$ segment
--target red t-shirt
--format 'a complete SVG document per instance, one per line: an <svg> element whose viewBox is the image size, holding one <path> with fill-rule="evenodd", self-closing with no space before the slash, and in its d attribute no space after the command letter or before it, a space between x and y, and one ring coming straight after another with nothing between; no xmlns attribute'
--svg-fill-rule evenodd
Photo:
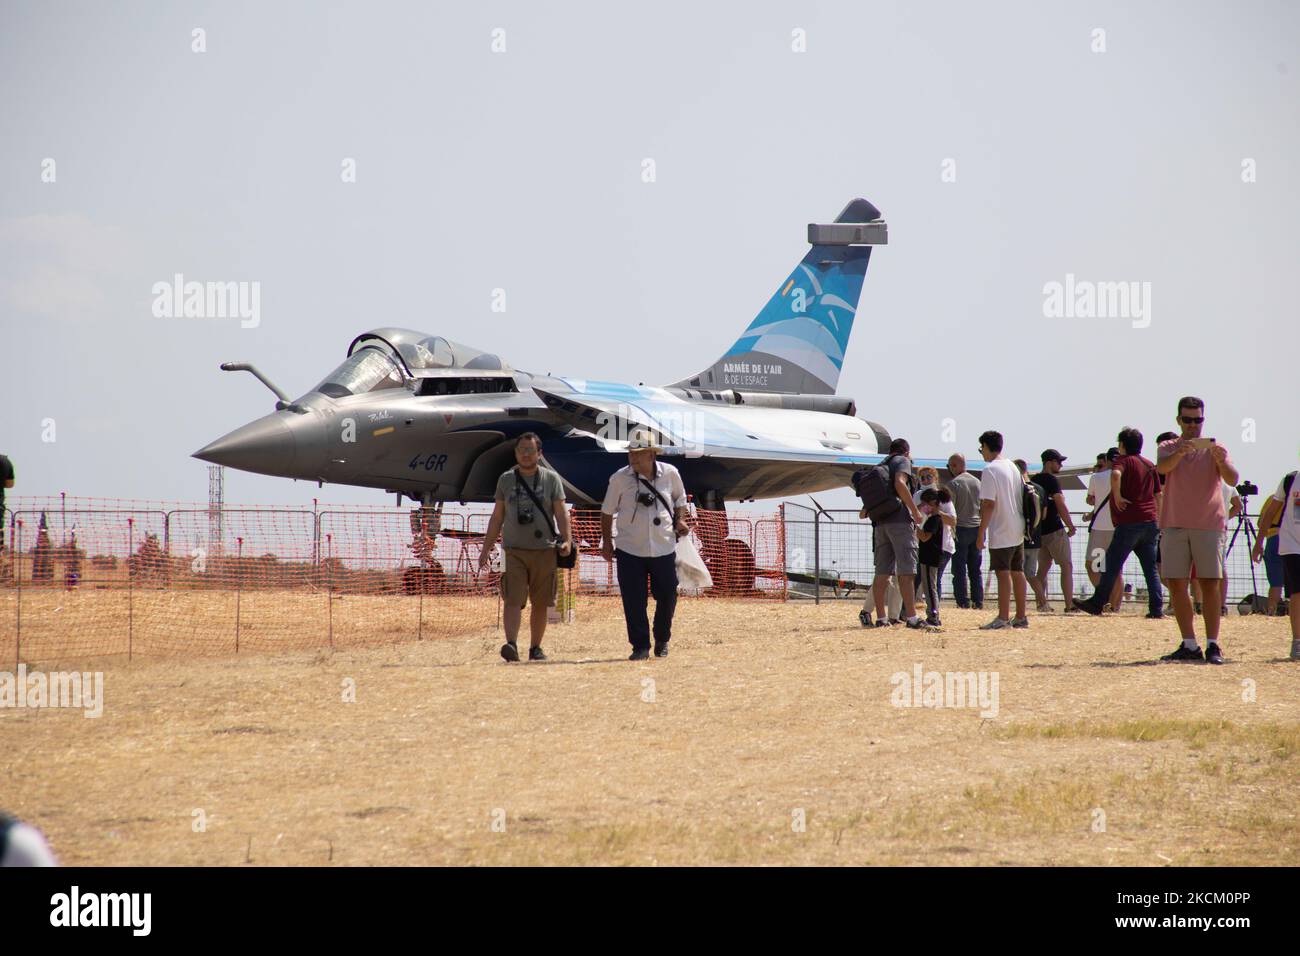
<svg viewBox="0 0 1300 956"><path fill-rule="evenodd" d="M1156 466L1140 455L1125 455L1116 459L1112 466L1116 470L1121 471L1120 482L1120 495L1128 503L1123 511L1117 510L1113 498L1110 504L1111 517L1115 525L1157 521L1156 494L1159 489Z"/></svg>

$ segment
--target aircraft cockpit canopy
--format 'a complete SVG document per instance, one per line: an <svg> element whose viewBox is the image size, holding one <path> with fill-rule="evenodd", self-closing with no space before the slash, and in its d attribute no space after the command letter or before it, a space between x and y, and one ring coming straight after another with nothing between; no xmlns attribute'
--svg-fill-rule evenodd
<svg viewBox="0 0 1300 956"><path fill-rule="evenodd" d="M498 356L455 343L442 337L407 329L383 328L358 335L350 345L347 359L314 389L333 398L364 394L379 389L404 387L409 383L418 394L441 394L435 386L416 385L413 380L425 378L433 370L458 369L511 372L510 366ZM475 384L473 391L510 391L512 387L499 383L495 389L486 382Z"/></svg>

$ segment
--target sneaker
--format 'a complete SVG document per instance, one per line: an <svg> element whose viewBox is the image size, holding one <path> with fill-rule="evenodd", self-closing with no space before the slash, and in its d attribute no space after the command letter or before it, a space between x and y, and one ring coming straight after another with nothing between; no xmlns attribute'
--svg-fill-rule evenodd
<svg viewBox="0 0 1300 956"><path fill-rule="evenodd" d="M915 629L924 630L926 627L926 623L921 618L917 617L905 622L908 629Z"/></svg>
<svg viewBox="0 0 1300 956"><path fill-rule="evenodd" d="M658 658L667 657L669 653L669 646L667 641L662 642L657 642L654 646L654 656Z"/></svg>
<svg viewBox="0 0 1300 956"><path fill-rule="evenodd" d="M518 662L520 658L516 644L508 642L501 646L500 653L503 659L509 662Z"/></svg>
<svg viewBox="0 0 1300 956"><path fill-rule="evenodd" d="M647 647L633 649L628 659L630 661L641 661L649 659L649 648Z"/></svg>
<svg viewBox="0 0 1300 956"><path fill-rule="evenodd" d="M1195 650L1190 650L1180 643L1176 650L1170 654L1161 657L1159 660L1169 662L1177 662L1204 661L1204 654L1198 646Z"/></svg>
<svg viewBox="0 0 1300 956"><path fill-rule="evenodd" d="M983 602L974 602L970 605L972 609L979 610L983 610Z"/></svg>
<svg viewBox="0 0 1300 956"><path fill-rule="evenodd" d="M1088 613L1095 616L1100 616L1102 612L1097 606L1088 600L1076 598L1072 600L1074 610Z"/></svg>
<svg viewBox="0 0 1300 956"><path fill-rule="evenodd" d="M1167 616L1162 612L1164 611L1156 612L1149 611L1146 615L1146 619L1163 619Z"/></svg>
<svg viewBox="0 0 1300 956"><path fill-rule="evenodd" d="M890 618L887 623L891 626L897 626L903 623L901 619L897 618Z"/></svg>
<svg viewBox="0 0 1300 956"><path fill-rule="evenodd" d="M999 617L980 627L981 630L994 630L1008 628L1012 626L1010 621L1002 619Z"/></svg>
<svg viewBox="0 0 1300 956"><path fill-rule="evenodd" d="M544 661L548 659L541 647L530 647L529 654L529 661Z"/></svg>
<svg viewBox="0 0 1300 956"><path fill-rule="evenodd" d="M1217 642L1208 642L1205 652L1205 660L1209 663L1219 665L1224 663L1220 648Z"/></svg>
<svg viewBox="0 0 1300 956"><path fill-rule="evenodd" d="M925 618L925 622L928 626L935 627L941 627L942 625L938 614L929 615Z"/></svg>
<svg viewBox="0 0 1300 956"><path fill-rule="evenodd" d="M1012 618L1011 627L1016 628L1029 628L1029 622L1027 617Z"/></svg>
<svg viewBox="0 0 1300 956"><path fill-rule="evenodd" d="M878 620L874 623L874 627L878 629L881 628L888 628L891 626L891 622L881 619L883 620Z"/></svg>
<svg viewBox="0 0 1300 956"><path fill-rule="evenodd" d="M970 609L972 605L968 602L958 602L957 607L964 609Z"/></svg>
<svg viewBox="0 0 1300 956"><path fill-rule="evenodd" d="M859 610L858 618L862 627L869 628L873 626L872 617L871 613L865 609Z"/></svg>

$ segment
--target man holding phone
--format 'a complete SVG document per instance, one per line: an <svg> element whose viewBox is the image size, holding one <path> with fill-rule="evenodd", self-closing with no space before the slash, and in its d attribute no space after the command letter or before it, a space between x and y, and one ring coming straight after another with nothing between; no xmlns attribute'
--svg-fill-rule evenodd
<svg viewBox="0 0 1300 956"><path fill-rule="evenodd" d="M1161 509L1162 527L1160 552L1162 572L1169 585L1174 610L1183 643L1162 661L1205 661L1223 664L1219 638L1225 569L1220 536L1227 526L1221 483L1235 485L1240 477L1224 446L1217 444L1213 438L1203 438L1204 401L1191 395L1179 400L1177 420L1181 435L1159 444L1156 470L1166 478ZM1194 614L1188 587L1193 563L1203 592L1203 608L1207 645L1203 655L1194 633Z"/></svg>

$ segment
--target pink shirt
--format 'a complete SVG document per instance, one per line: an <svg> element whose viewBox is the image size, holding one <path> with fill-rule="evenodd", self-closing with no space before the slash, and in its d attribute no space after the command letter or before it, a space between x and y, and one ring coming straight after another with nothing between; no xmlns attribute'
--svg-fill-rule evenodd
<svg viewBox="0 0 1300 956"><path fill-rule="evenodd" d="M1223 531L1226 527L1226 516L1221 488L1222 482L1211 448L1190 450L1166 477L1162 498L1160 519L1161 527ZM1177 438L1159 444L1157 463L1163 463L1174 453ZM1225 463L1231 464L1231 457L1225 457Z"/></svg>

